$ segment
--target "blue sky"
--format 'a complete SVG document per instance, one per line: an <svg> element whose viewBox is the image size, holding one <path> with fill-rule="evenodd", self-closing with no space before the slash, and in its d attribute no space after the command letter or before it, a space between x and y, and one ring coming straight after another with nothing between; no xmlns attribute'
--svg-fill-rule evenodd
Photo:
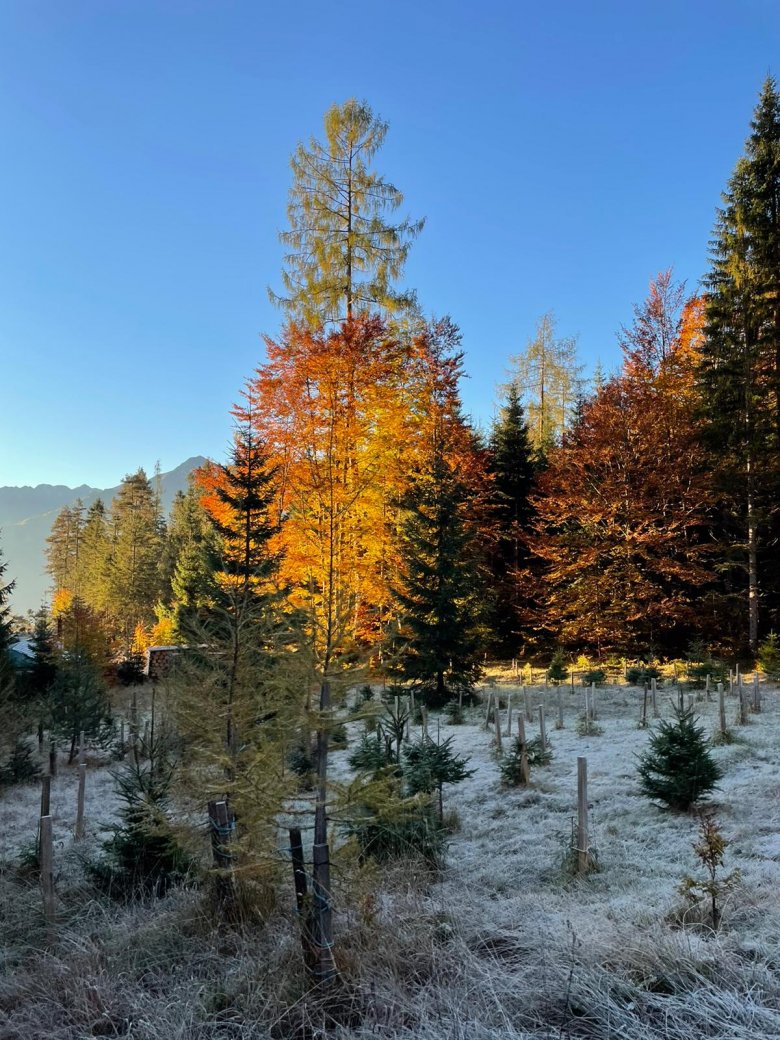
<svg viewBox="0 0 780 1040"><path fill-rule="evenodd" d="M759 87L780 53L780 9L775 0L698 0L446 3L433 0L281 4L242 0L0 0L0 451L0 484L82 483L109 487L139 465L171 468L192 454L222 455L230 439L229 407L263 355L260 335L278 333L281 315L267 300L266 285L278 288L290 155L298 140L318 133L325 108L352 95L366 99L391 125L378 166L405 193L407 212L428 222L411 255L406 278L429 313L450 314L462 328L467 370L465 405L478 421L489 422L510 355L521 349L544 310L555 309L561 335L577 334L583 361L616 364L615 334L655 272L670 265L694 287L704 271L715 206L743 144Z"/></svg>

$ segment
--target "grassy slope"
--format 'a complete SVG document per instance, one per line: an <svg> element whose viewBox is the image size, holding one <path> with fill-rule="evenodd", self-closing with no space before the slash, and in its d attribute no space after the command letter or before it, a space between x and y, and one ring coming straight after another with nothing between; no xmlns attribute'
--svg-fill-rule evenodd
<svg viewBox="0 0 780 1040"><path fill-rule="evenodd" d="M493 1038L562 1037L743 1040L780 1036L780 906L777 891L780 850L780 778L776 767L780 728L780 692L764 694L764 712L738 733L739 742L714 752L727 773L715 798L723 831L732 841L726 867L740 866L744 880L726 907L724 929L716 938L695 927L679 928L677 883L697 866L691 849L696 821L662 812L637 793L634 757L647 743L648 731L638 729L639 692L610 687L598 696L601 737L578 737L575 726L582 695L565 692L565 729L554 730L555 691L535 691L534 704L547 698L548 731L555 753L551 766L535 771L528 790L504 790L479 710L464 727L441 726L478 769L474 777L445 794L445 808L457 809L462 829L452 840L444 879L428 887L402 865L376 889L377 878L367 871L353 886L349 899L337 875L336 924L344 967L359 1014L334 1030L343 1037ZM75 807L75 777L63 771L53 796L62 905L61 943L54 955L40 953L37 889L6 876L0 883L6 977L0 983L0 1039L128 1035L141 1038L316 1036L319 1009L300 990L295 924L287 895L267 926L242 936L220 932L202 910L197 892L178 892L164 901L118 910L79 888L79 869L69 834ZM560 869L576 804L576 758L588 757L592 837L602 869L584 882L569 881ZM36 788L7 793L2 803L4 825L0 856L12 857L29 837L39 795ZM92 771L87 805L95 847L98 823L108 822L116 805L105 769ZM716 704L698 704L707 730L715 727ZM334 754L334 775L346 777L346 751Z"/></svg>

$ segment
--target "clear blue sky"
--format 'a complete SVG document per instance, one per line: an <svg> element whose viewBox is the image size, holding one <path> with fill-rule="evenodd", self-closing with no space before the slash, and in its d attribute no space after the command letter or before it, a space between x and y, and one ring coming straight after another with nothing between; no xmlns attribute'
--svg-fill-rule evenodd
<svg viewBox="0 0 780 1040"><path fill-rule="evenodd" d="M378 165L405 194L409 215L427 215L427 225L412 253L406 277L429 313L451 314L463 330L469 380L464 389L465 406L482 422L489 421L509 356L523 346L542 311L555 309L561 335L577 334L585 363L616 362L615 332L643 296L650 275L671 264L693 287L704 271L715 206L744 141L758 89L780 54L780 7L776 0L544 0L486 0L469 4L424 0L274 3L242 0L0 0L0 484L49 483L112 485L137 465L172 467L194 453L221 455L229 441L229 407L263 355L260 333L277 334L281 316L267 301L266 285L278 286L290 156L297 141L319 131L325 107L353 95L366 99L391 125Z"/></svg>

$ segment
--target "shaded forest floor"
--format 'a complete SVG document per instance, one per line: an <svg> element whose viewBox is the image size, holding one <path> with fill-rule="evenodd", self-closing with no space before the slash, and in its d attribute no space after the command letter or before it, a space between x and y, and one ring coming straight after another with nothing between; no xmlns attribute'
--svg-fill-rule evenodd
<svg viewBox="0 0 780 1040"><path fill-rule="evenodd" d="M381 1037L468 1040L579 1037L595 1040L689 1040L693 1037L744 1040L780 1036L780 690L763 688L763 711L743 727L733 726L736 742L713 750L726 775L711 801L727 839L726 869L740 868L742 880L726 901L722 931L715 935L684 910L677 888L684 875L702 873L691 848L698 831L695 817L664 812L638 793L635 756L645 748L651 730L637 728L642 692L628 687L607 687L597 693L600 736L578 735L583 693L564 690L564 729L555 730L557 692L536 688L531 702L546 704L552 763L534 770L529 788L502 789L491 733L484 729L484 708L470 711L465 725L452 726L433 715L429 726L470 758L476 775L445 792L445 811L458 817L441 878L432 879L412 861L382 871L336 860L334 899L339 963L346 981L338 999L326 1006L304 991L290 877L282 872L277 904L265 923L238 932L218 927L199 887L177 889L164 898L122 906L97 896L86 880L80 859L95 852L117 808L113 784L105 764L90 769L87 808L90 830L86 843L73 845L76 769L62 769L53 787L59 914L57 945L47 951L35 876L21 865L33 839L39 794L36 784L3 795L0 892L0 1040L118 1036L146 1038ZM591 838L601 868L584 880L573 879L565 868L576 807L577 756L588 757ZM695 704L705 731L717 728L717 702ZM347 750L333 754L334 776L348 779ZM670 715L669 694L659 690L659 707ZM728 698L729 725L736 719L737 698ZM361 724L348 724L353 743Z"/></svg>

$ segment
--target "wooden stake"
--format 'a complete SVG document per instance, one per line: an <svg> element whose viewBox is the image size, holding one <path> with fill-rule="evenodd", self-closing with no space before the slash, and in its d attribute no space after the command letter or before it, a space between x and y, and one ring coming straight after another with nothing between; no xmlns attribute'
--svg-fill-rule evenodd
<svg viewBox="0 0 780 1040"><path fill-rule="evenodd" d="M512 693L511 690L508 694L507 703L507 720L506 735L507 737L511 736L512 722Z"/></svg>
<svg viewBox="0 0 780 1040"><path fill-rule="evenodd" d="M526 687L524 684L522 691L524 700L525 718L527 722L531 722L533 720L533 716L531 708L530 697Z"/></svg>
<svg viewBox="0 0 780 1040"><path fill-rule="evenodd" d="M748 716L748 703L742 683L740 682L738 690L739 697L740 719L740 725L747 725L749 721Z"/></svg>
<svg viewBox="0 0 780 1040"><path fill-rule="evenodd" d="M647 716L648 694L648 686L645 681L644 687L640 723L641 727L644 728L647 726Z"/></svg>
<svg viewBox="0 0 780 1040"><path fill-rule="evenodd" d="M310 913L311 909L308 898L307 881L301 833L299 828L289 828L291 858L293 869L293 876L297 910L301 931L301 938L304 962L307 973L311 975L315 969L314 954L310 932Z"/></svg>
<svg viewBox="0 0 780 1040"><path fill-rule="evenodd" d="M540 734L540 739L542 751L547 750L547 743L544 706L541 703L538 707L538 711Z"/></svg>
<svg viewBox="0 0 780 1040"><path fill-rule="evenodd" d="M486 705L486 710L484 726L485 730L489 730L490 721L491 707L493 696L493 692L489 690Z"/></svg>
<svg viewBox="0 0 780 1040"><path fill-rule="evenodd" d="M558 723L558 729L564 729L564 708L562 688L559 685L557 692Z"/></svg>
<svg viewBox="0 0 780 1040"><path fill-rule="evenodd" d="M502 739L499 704L498 697L496 697L496 703L494 711L495 734L496 748L499 755L502 755Z"/></svg>
<svg viewBox="0 0 780 1040"><path fill-rule="evenodd" d="M590 717L593 722L597 719L596 702L596 687L595 682L591 682L591 697L590 710L591 714Z"/></svg>
<svg viewBox="0 0 780 1040"><path fill-rule="evenodd" d="M57 774L57 750L55 742L51 740L49 754L49 773L51 777L55 777Z"/></svg>
<svg viewBox="0 0 780 1040"><path fill-rule="evenodd" d="M78 760L78 764L81 765L86 762L86 751L85 730L80 730Z"/></svg>
<svg viewBox="0 0 780 1040"><path fill-rule="evenodd" d="M318 783L313 846L313 876L312 880L313 900L311 933L314 951L315 966L313 976L317 985L324 987L331 985L337 977L337 971L333 954L333 937L329 848L327 842L327 774L328 732L327 721L330 711L330 683L323 680L320 695L320 713L323 718L318 728L317 738Z"/></svg>
<svg viewBox="0 0 780 1040"><path fill-rule="evenodd" d="M754 712L759 713L761 712L761 697L758 672L755 672L753 682L753 708Z"/></svg>
<svg viewBox="0 0 780 1040"><path fill-rule="evenodd" d="M587 783L587 759L579 756L577 760L578 768L578 811L577 844L578 874L584 875L588 872L589 862L588 808Z"/></svg>
<svg viewBox="0 0 780 1040"><path fill-rule="evenodd" d="M654 719L659 717L659 713L657 701L657 681L655 677L651 677L651 695L653 715Z"/></svg>
<svg viewBox="0 0 780 1040"><path fill-rule="evenodd" d="M527 746L525 728L525 721L522 714L518 713L517 719L518 739L518 743L520 751L520 762L521 782L526 786L530 780L530 767L527 754Z"/></svg>
<svg viewBox="0 0 780 1040"><path fill-rule="evenodd" d="M47 775L41 776L41 804L40 815L41 817L50 815L50 803L51 781L51 776Z"/></svg>
<svg viewBox="0 0 780 1040"><path fill-rule="evenodd" d="M75 831L75 840L79 841L83 839L85 835L85 795L86 777L87 765L83 761L78 767L79 774L78 781L77 804L77 811Z"/></svg>
<svg viewBox="0 0 780 1040"><path fill-rule="evenodd" d="M717 686L718 691L719 713L720 731L724 736L727 732L726 718L725 697L724 688L722 683L718 683Z"/></svg>
<svg viewBox="0 0 780 1040"><path fill-rule="evenodd" d="M428 711L427 706L423 705L421 707L422 735L424 739L428 739Z"/></svg>
<svg viewBox="0 0 780 1040"><path fill-rule="evenodd" d="M40 880L42 893L44 916L47 928L47 936L50 943L54 941L55 909L54 877L53 872L53 849L52 818L50 814L40 817L40 851L39 855L40 873Z"/></svg>

